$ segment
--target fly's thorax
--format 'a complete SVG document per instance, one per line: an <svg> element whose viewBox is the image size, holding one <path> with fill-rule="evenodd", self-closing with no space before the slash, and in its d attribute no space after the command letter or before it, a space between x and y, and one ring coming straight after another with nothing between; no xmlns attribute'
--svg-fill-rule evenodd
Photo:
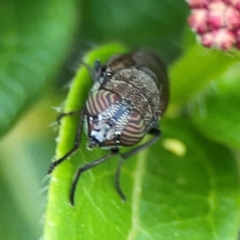
<svg viewBox="0 0 240 240"><path fill-rule="evenodd" d="M139 113L143 116L146 127L148 130L152 125L153 123L157 122L160 118L161 114L160 103L160 90L156 83L156 77L154 73L150 70L146 71L143 69L138 69L134 67L130 67L132 68L127 68L119 70L113 75L109 81L104 81L100 88L108 89L113 92L117 92L121 98L125 99L130 102Z"/></svg>
<svg viewBox="0 0 240 240"><path fill-rule="evenodd" d="M91 148L97 146L102 147L106 147L110 146L114 147L121 146L131 146L139 142L144 136L146 132L146 128L144 120L140 113L136 110L130 102L120 97L120 95L116 93L110 91L104 90L98 90L100 91L91 92L88 99L86 104L87 116L86 115L87 121L89 142L88 147Z"/></svg>
<svg viewBox="0 0 240 240"><path fill-rule="evenodd" d="M169 99L169 83L166 69L165 65L160 57L154 52L148 49L140 49L139 51L127 53L123 54L115 55L109 59L105 67L105 72L110 73L114 73L112 74L119 73L123 70L123 72L128 69L133 68L137 70L141 70L150 76L155 83L157 88L160 92L160 101L158 103L160 110L160 115L161 117L164 113L166 111Z"/></svg>

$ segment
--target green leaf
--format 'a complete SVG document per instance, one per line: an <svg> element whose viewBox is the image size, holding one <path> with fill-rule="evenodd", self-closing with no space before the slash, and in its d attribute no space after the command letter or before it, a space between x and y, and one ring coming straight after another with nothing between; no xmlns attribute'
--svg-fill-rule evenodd
<svg viewBox="0 0 240 240"><path fill-rule="evenodd" d="M0 239L22 240L39 239L42 234L46 201L47 187L46 170L49 165L49 159L53 156L54 152L55 144L53 140L56 134L47 127L52 120L56 117L56 113L49 107L54 103L59 103L59 99L55 101L49 99L57 96L52 93L50 96L39 101L24 117L10 133L1 140L0 145L0 185L1 199L0 210L1 214L0 221Z"/></svg>
<svg viewBox="0 0 240 240"><path fill-rule="evenodd" d="M1 168L0 181L0 187L1 195L5 197L1 198L0 212L1 210L0 227L0 239L32 239L40 235L35 234L34 230L35 230L31 224L29 224L27 217L22 213L25 212L23 213L27 212L23 210L18 207L19 202L14 201L14 196L11 186L12 188L11 184L9 184L6 172L6 168ZM3 156L1 153L1 158L3 158ZM15 178L16 180L16 176L14 176ZM18 187L19 189L19 184Z"/></svg>
<svg viewBox="0 0 240 240"><path fill-rule="evenodd" d="M126 161L121 176L121 185L128 199L124 204L114 189L114 175L119 157L115 157L101 165L84 173L78 184L75 199L75 205L73 209L69 204L69 192L74 174L79 166L92 161L104 155L107 152L99 149L92 151L86 151L86 136L82 136L82 142L81 147L77 153L54 170L50 184L44 236L45 240L84 239L98 240L103 239L156 239L161 240L182 239L235 240L238 232L239 222L239 184L237 168L235 160L229 151L224 147L211 142L197 133L188 120L184 119L177 119L173 121L162 122L163 138L153 146ZM66 103L65 111L77 109L83 105L90 85L90 81L86 68L82 66L73 81ZM61 123L56 156L61 157L70 149L73 144L78 119L74 117L65 117ZM120 45L107 45L95 50L85 58L85 62L92 63L93 59L104 57L106 59L114 53L127 51Z"/></svg>
<svg viewBox="0 0 240 240"><path fill-rule="evenodd" d="M201 130L203 134L217 141L225 144L233 148L240 150L240 105L239 106L240 100L240 64L238 63L229 68L224 74L220 75L214 80L189 103L189 110L190 116L193 120L197 127Z"/></svg>
<svg viewBox="0 0 240 240"><path fill-rule="evenodd" d="M176 57L181 50L181 40L182 30L185 25L187 12L188 9L187 4L183 1L170 0L164 1L151 1L147 2L144 0L134 0L130 1L126 0L116 1L103 0L94 2L94 4L90 1L83 1L83 20L82 31L83 43L92 39L99 42L105 42L111 39L116 39L120 41L128 43L133 49L137 49L141 47L148 47L155 48L161 52L161 56L168 62ZM104 13L100 9L104 9Z"/></svg>
<svg viewBox="0 0 240 240"><path fill-rule="evenodd" d="M212 80L216 78L222 74L230 67L238 62L239 62L239 54L235 53L227 53L222 51L216 50L211 50L207 49L195 44L186 51L181 58L174 63L170 70L171 88L171 103L176 106L180 106L184 105L192 98L198 93L203 90L206 85Z"/></svg>
<svg viewBox="0 0 240 240"><path fill-rule="evenodd" d="M0 119L0 135L6 132L27 108L43 91L46 86L55 79L53 77L60 64L62 64L74 32L75 22L77 18L75 0L65 1L58 0L54 1L42 0L44 1L30 0L25 1L15 0L3 2L0 11L0 22L1 40L0 51L1 55L0 64L0 100L1 104Z"/></svg>

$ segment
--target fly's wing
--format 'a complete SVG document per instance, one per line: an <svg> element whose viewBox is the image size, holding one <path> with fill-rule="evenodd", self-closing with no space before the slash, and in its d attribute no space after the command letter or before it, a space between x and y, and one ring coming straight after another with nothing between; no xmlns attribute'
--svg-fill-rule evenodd
<svg viewBox="0 0 240 240"><path fill-rule="evenodd" d="M138 51L125 54L116 55L109 59L106 65L106 71L114 74L120 70L128 68L135 67L144 71L152 76L160 92L160 105L161 115L164 113L167 107L169 99L169 83L166 68L163 62L157 54L150 50L143 49Z"/></svg>
<svg viewBox="0 0 240 240"><path fill-rule="evenodd" d="M160 107L162 114L166 111L168 105L169 99L169 82L167 74L166 66L157 54L150 50L144 49L132 53L132 57L137 66L144 69L150 69L156 76L154 79L160 91Z"/></svg>
<svg viewBox="0 0 240 240"><path fill-rule="evenodd" d="M125 54L121 54L115 55L109 59L106 65L106 71L113 72L111 73L116 73L118 71L122 69L129 68L136 66L137 62L133 59L133 57L132 53L127 53Z"/></svg>

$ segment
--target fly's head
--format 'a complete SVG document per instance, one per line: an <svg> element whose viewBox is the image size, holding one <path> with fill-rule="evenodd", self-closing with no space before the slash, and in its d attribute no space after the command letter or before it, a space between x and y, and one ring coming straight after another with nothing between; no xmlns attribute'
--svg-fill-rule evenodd
<svg viewBox="0 0 240 240"><path fill-rule="evenodd" d="M87 116L88 135L89 139L88 147L91 148L95 147L110 148L116 148L120 146L130 146L134 145L140 141L144 136L146 132L144 121L142 117L133 107L130 102L123 100L118 94L108 91L104 90L100 90L91 93L86 104Z"/></svg>

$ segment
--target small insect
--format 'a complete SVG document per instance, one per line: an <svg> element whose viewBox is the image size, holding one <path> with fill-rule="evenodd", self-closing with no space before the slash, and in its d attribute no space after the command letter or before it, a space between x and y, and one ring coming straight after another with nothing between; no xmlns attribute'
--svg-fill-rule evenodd
<svg viewBox="0 0 240 240"><path fill-rule="evenodd" d="M67 113L63 113L59 116L58 120L67 115L80 114L74 145L63 157L53 162L49 168L48 173L50 174L58 165L64 161L79 148L84 121L87 126L88 144L88 148L98 147L107 149L110 152L105 156L79 167L73 180L69 196L70 204L74 206L74 197L77 183L82 173L106 161L118 153L120 157L115 175L115 186L118 193L123 200L127 200L120 186L120 175L122 164L126 159L156 142L160 138L161 132L158 126L158 122L164 113L167 107L169 98L169 84L166 70L164 65L158 56L153 52L149 50L140 50L131 53L115 55L108 61L106 65L101 65L100 61L96 60L94 68L94 83L87 100L84 108L79 111L75 111ZM141 141L146 134L154 135L152 139L124 153L120 153L119 147L130 147L135 145Z"/></svg>

